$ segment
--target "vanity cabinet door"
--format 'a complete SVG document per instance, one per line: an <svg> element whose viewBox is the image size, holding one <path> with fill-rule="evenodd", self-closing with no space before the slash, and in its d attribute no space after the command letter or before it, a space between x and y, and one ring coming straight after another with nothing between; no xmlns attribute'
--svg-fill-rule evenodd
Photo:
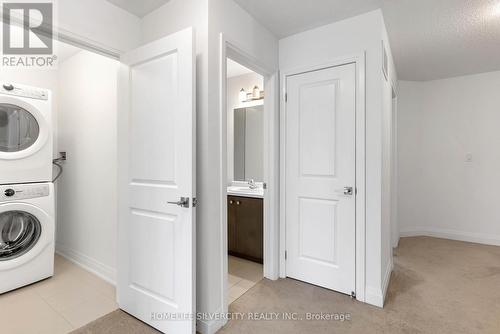
<svg viewBox="0 0 500 334"><path fill-rule="evenodd" d="M262 263L263 257L263 203L262 199L240 197L236 197L236 213L237 229L236 238L237 252L240 256L250 260Z"/></svg>
<svg viewBox="0 0 500 334"><path fill-rule="evenodd" d="M263 199L233 196L228 196L228 254L239 257L263 264Z"/></svg>
<svg viewBox="0 0 500 334"><path fill-rule="evenodd" d="M232 196L228 196L228 201L227 205L228 209L228 231L227 229L228 237L228 250L230 254L237 252L237 247L236 242L237 238L236 235L237 231L236 226L237 217L236 208L236 199Z"/></svg>

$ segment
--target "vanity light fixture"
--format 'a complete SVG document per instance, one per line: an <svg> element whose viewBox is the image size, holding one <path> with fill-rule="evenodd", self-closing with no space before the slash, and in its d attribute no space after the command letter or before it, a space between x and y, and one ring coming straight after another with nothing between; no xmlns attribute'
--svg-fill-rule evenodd
<svg viewBox="0 0 500 334"><path fill-rule="evenodd" d="M256 84L253 89L253 99L259 99L260 97L260 89Z"/></svg>
<svg viewBox="0 0 500 334"><path fill-rule="evenodd" d="M245 102L247 99L247 94L244 88L241 88L240 92L239 93L239 101L241 102Z"/></svg>

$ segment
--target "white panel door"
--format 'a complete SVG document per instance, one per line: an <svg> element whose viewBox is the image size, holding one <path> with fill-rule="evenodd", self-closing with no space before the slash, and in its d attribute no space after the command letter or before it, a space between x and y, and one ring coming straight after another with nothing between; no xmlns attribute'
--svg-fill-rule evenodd
<svg viewBox="0 0 500 334"><path fill-rule="evenodd" d="M195 193L195 122L194 111L195 61L192 29L188 29L160 39L123 55L119 81L119 202L119 224L117 297L120 308L165 333L195 333L195 325L192 317L195 311L195 213L192 204ZM175 204L182 196L190 201L184 206Z"/></svg>
<svg viewBox="0 0 500 334"><path fill-rule="evenodd" d="M285 138L286 240L286 276L330 289L349 294L355 291L355 90L355 63L289 76L286 80L287 98L285 128ZM351 196L346 187L353 187L353 192Z"/></svg>

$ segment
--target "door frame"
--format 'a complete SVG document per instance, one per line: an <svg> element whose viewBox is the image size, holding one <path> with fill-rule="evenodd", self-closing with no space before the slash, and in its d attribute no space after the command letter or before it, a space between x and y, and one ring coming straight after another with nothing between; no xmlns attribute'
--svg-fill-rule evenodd
<svg viewBox="0 0 500 334"><path fill-rule="evenodd" d="M391 167L392 171L391 176L391 242L392 248L398 247L400 238L398 216L398 183L399 173L398 168L399 164L398 143L398 92L397 87L391 79L392 94L391 105Z"/></svg>
<svg viewBox="0 0 500 334"><path fill-rule="evenodd" d="M220 35L219 56L219 116L220 136L219 140L220 162L220 184L219 191L221 216L220 225L221 246L220 253L222 266L221 297L222 312L228 313L228 297L227 293L228 281L228 254L227 231L227 90L227 70L226 59L229 57L264 77L265 94L264 111L264 181L267 186L264 195L264 277L273 280L279 279L279 160L274 158L279 156L279 97L279 75L277 70L269 67L222 32Z"/></svg>
<svg viewBox="0 0 500 334"><path fill-rule="evenodd" d="M366 107L365 92L365 52L361 53L339 58L326 63L301 67L282 71L281 76L281 91L282 89L280 108L280 176L282 181L280 183L280 225L279 229L280 239L280 266L280 278L286 278L286 263L285 259L286 241L286 184L285 180L286 160L286 138L285 134L286 118L286 105L285 101L287 90L286 80L290 76L354 63L356 67L356 123L355 128L356 156L355 160L356 190L356 210L355 214L356 234L355 238L356 248L355 284L356 290L356 299L365 303L366 275L365 251L366 241L366 218L365 213L366 207L366 200L365 175L366 170L365 133L366 128L365 121L365 111Z"/></svg>
<svg viewBox="0 0 500 334"><path fill-rule="evenodd" d="M55 23L53 27L53 40L68 44L93 54L97 54L112 60L120 61L120 57L127 51L117 49L111 46L83 36L71 30L63 28ZM82 267L96 275L100 278L114 286L116 286L117 280L116 268L103 267L97 264L92 261L88 261L83 257L72 254L61 248L56 243L55 253L59 254L74 263ZM54 192L57 197L58 186L57 182L54 186ZM57 230L58 219L57 214L55 217L55 225ZM0 15L0 22L3 22L3 18ZM118 156L115 157L117 164L118 162ZM13 22L13 24L20 24L20 22ZM55 210L57 211L57 200ZM117 98L115 102L119 102ZM116 189L118 191L118 185Z"/></svg>

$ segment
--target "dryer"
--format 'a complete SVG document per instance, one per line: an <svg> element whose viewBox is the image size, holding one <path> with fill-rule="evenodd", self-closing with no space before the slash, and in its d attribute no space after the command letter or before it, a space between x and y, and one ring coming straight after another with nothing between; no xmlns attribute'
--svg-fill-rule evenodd
<svg viewBox="0 0 500 334"><path fill-rule="evenodd" d="M50 182L52 177L53 140L52 135L52 107L51 94L49 90L16 84L5 83L0 85L0 184L7 184L37 182Z"/></svg>
<svg viewBox="0 0 500 334"><path fill-rule="evenodd" d="M0 186L0 294L35 282L52 276L54 271L55 231L54 206L54 189L52 183L41 183L37 184L24 184L4 185Z"/></svg>

